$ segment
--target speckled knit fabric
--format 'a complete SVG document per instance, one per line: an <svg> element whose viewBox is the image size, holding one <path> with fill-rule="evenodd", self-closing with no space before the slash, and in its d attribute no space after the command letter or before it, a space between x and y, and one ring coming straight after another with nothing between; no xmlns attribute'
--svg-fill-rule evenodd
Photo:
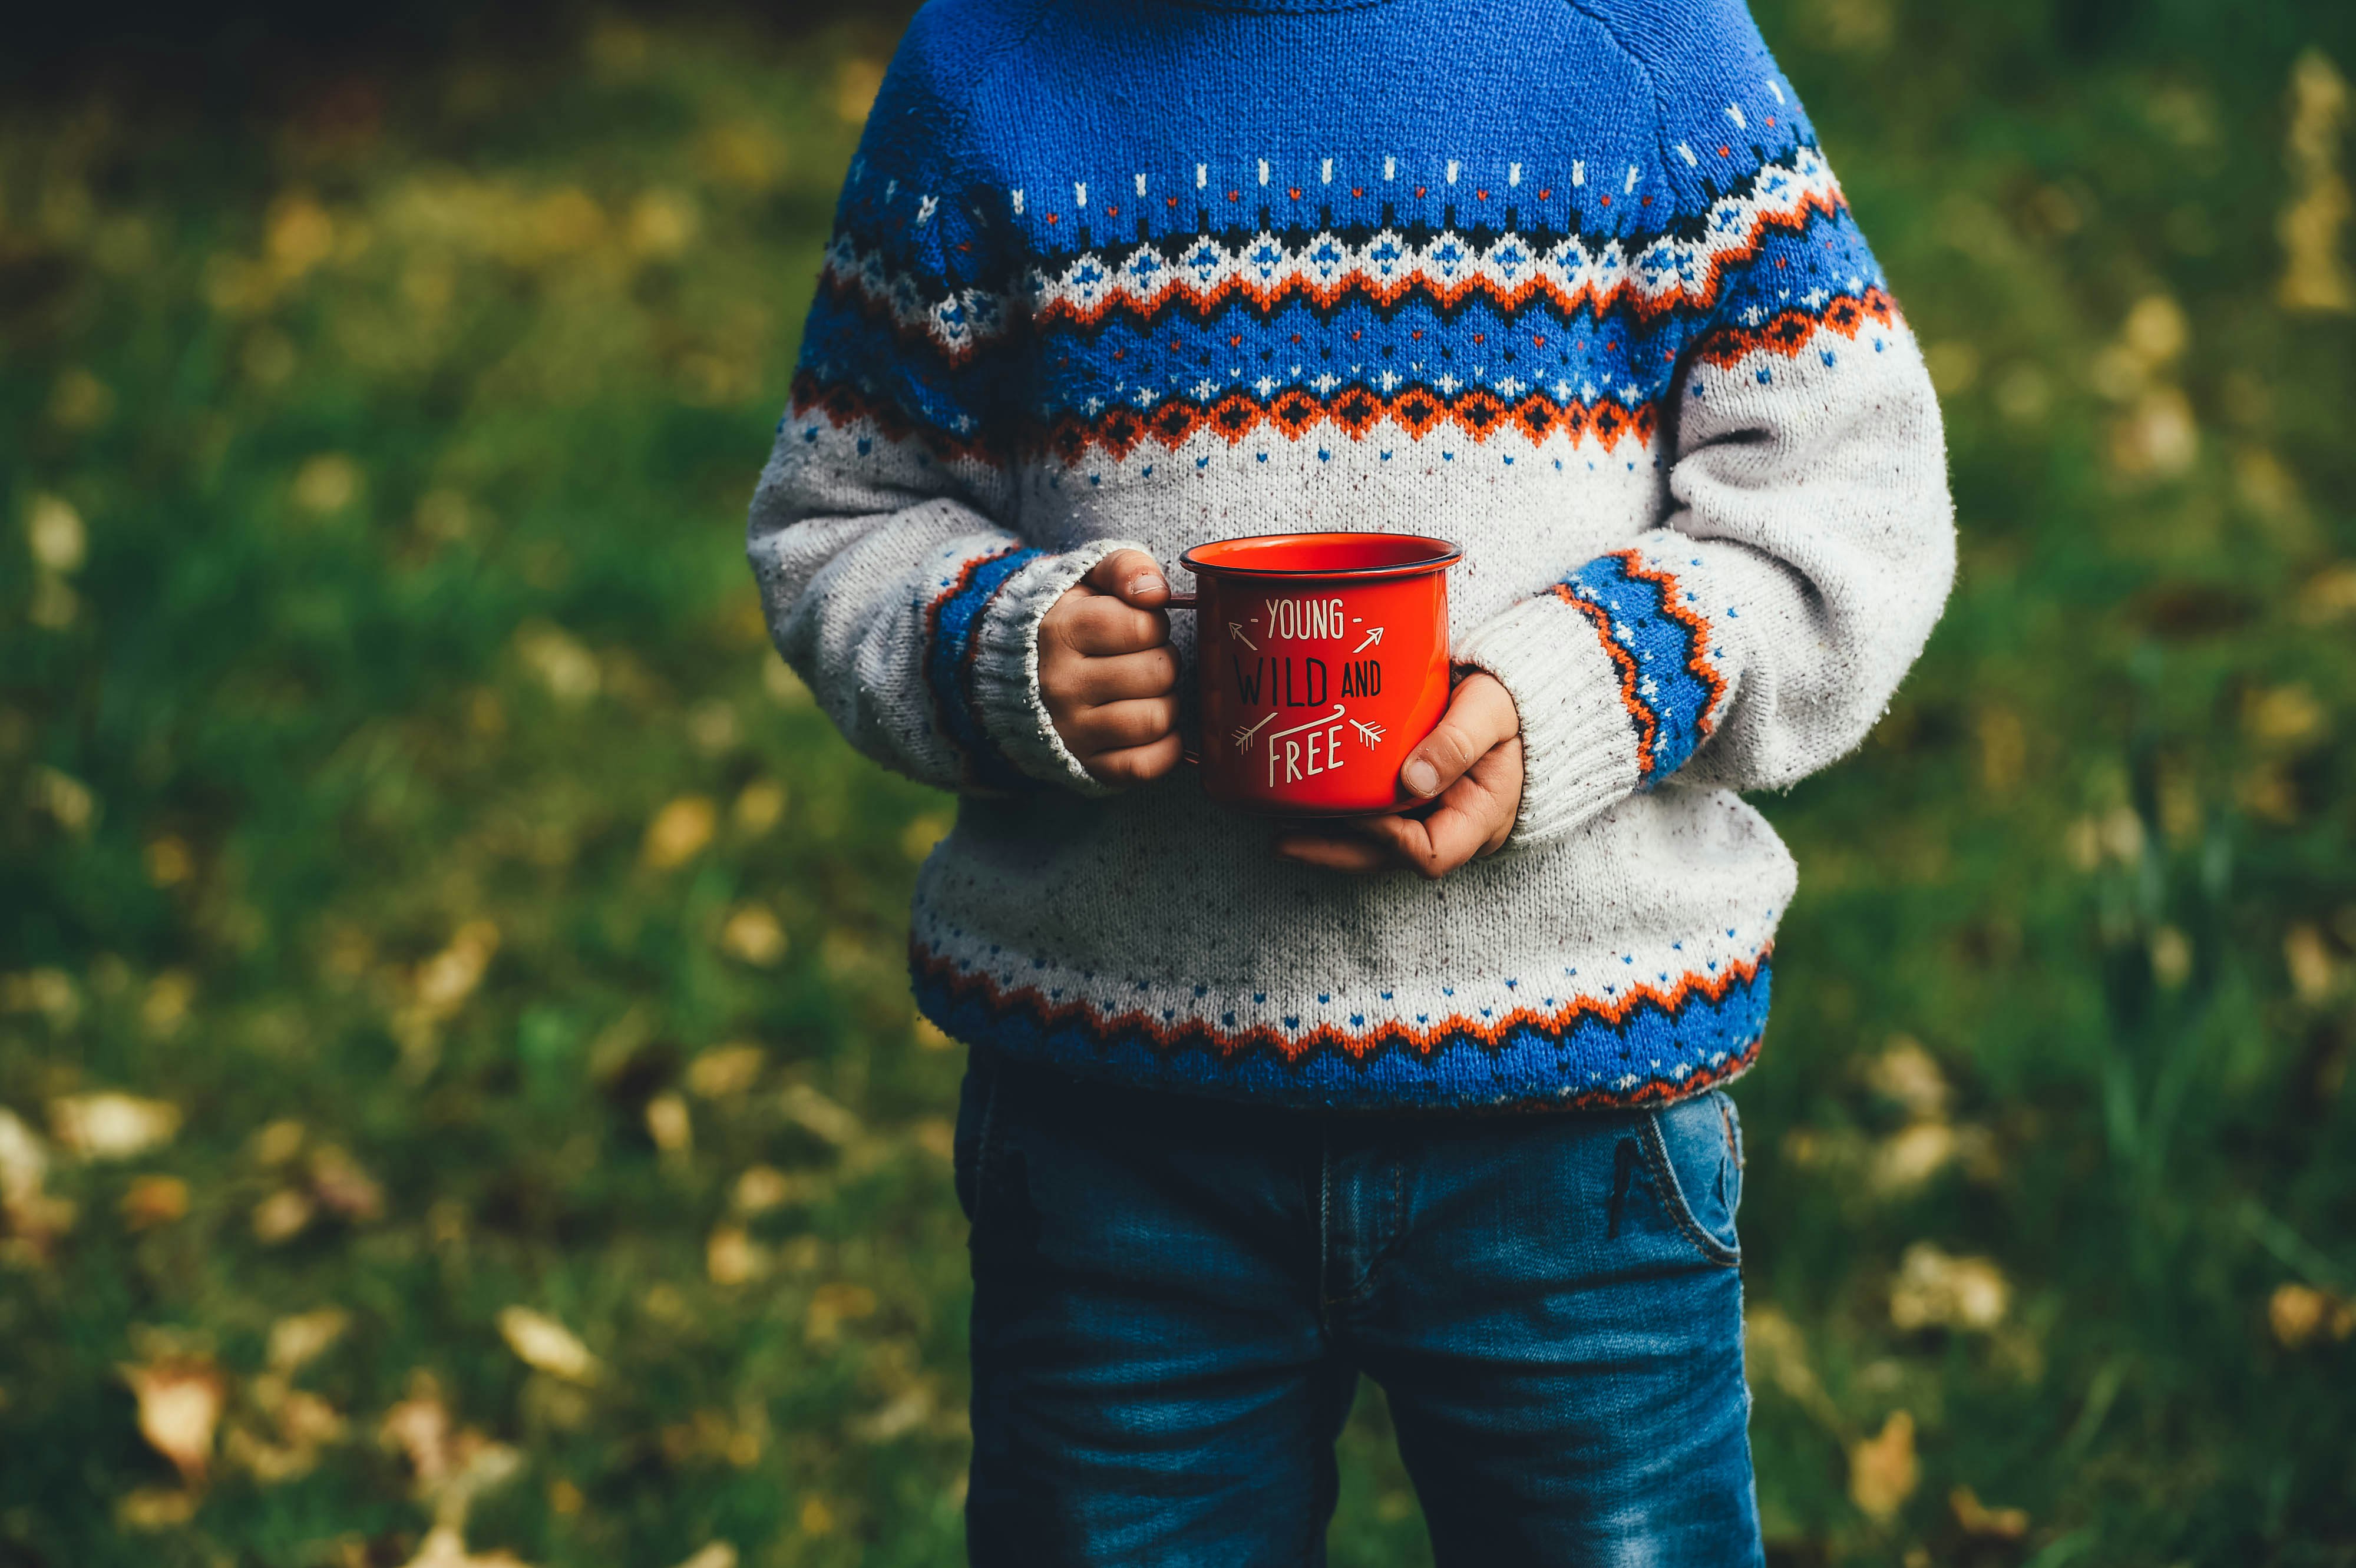
<svg viewBox="0 0 2356 1568"><path fill-rule="evenodd" d="M924 867L914 915L912 969L925 1013L968 1043L1132 1083L1274 1103L1360 1108L1618 1104L1687 1096L1754 1061L1767 1014L1772 933L1795 885L1792 859L1736 791L1785 785L1854 748L1885 706L1941 610L1954 570L1941 425L1921 357L1794 97L1739 0L937 0L919 15L889 72L842 197L792 398L752 508L749 548L778 645L855 746L889 766L964 795L957 827ZM1035 684L1040 618L1108 549L1135 543L1166 564L1199 541L1307 528L1430 531L1463 545L1451 585L1455 656L1495 674L1519 707L1527 762L1522 813L1507 849L1433 883L1404 872L1357 880L1276 859L1266 826L1212 806L1189 772L1127 794L1097 787L1056 738Z"/></svg>

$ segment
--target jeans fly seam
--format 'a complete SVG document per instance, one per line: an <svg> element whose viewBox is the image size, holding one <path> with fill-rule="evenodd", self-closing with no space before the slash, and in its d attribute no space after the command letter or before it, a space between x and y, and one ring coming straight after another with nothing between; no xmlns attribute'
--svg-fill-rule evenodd
<svg viewBox="0 0 2356 1568"><path fill-rule="evenodd" d="M1373 1245L1367 1249L1364 1274L1342 1295L1329 1298L1328 1305L1341 1307L1360 1305L1371 1295L1377 1284L1377 1272L1381 1265L1403 1249L1403 1227L1400 1222L1406 1163L1402 1157L1393 1161L1393 1176L1387 1212Z"/></svg>
<svg viewBox="0 0 2356 1568"><path fill-rule="evenodd" d="M1407 1160L1403 1155L1393 1157L1388 1208L1381 1243L1369 1258L1367 1285L1371 1285L1374 1270L1404 1252L1406 1238L1404 1190Z"/></svg>
<svg viewBox="0 0 2356 1568"><path fill-rule="evenodd" d="M1330 1134L1321 1129L1319 1136L1319 1225L1316 1288L1320 1328L1331 1338L1333 1328L1327 1310L1340 1302L1328 1294L1333 1264L1332 1254L1333 1184Z"/></svg>

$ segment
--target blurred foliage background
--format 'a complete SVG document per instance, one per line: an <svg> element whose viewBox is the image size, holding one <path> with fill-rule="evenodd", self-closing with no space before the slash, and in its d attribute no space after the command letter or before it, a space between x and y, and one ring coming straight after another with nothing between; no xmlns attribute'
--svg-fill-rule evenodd
<svg viewBox="0 0 2356 1568"><path fill-rule="evenodd" d="M852 758L766 648L738 543L841 176L901 16L792 10L595 13L541 4L484 24L455 6L326 21L319 8L135 12L129 35L56 10L12 52L0 118L0 1566L942 1563L959 1560L965 1264L946 1158L958 1052L915 1022L901 968L905 894L949 805ZM2356 1563L2356 287L2348 228L2356 7L2072 0L1762 0L1762 24L1808 100L1945 395L1963 535L1961 586L1926 660L1859 757L1766 806L1802 862L1765 1065L1737 1089L1752 1132L1747 1244L1760 1490L1775 1562ZM1337 1563L1429 1561L1372 1389L1347 1435Z"/></svg>

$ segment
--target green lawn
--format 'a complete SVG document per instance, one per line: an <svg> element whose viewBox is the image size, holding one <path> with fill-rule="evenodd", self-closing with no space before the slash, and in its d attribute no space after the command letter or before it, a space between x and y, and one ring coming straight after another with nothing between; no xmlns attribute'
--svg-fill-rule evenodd
<svg viewBox="0 0 2356 1568"><path fill-rule="evenodd" d="M453 49L391 74L326 75L259 119L95 90L0 111L0 1567L942 1563L958 1561L966 1258L946 1159L959 1055L915 1022L901 966L906 892L950 803L854 759L767 650L739 544L839 180L889 37L604 20L514 54ZM1737 1089L1751 1134L1745 1226L1761 1496L1777 1563L2356 1563L2356 387L2349 198L2356 12L2346 5L1783 0L1761 8L1943 384L1964 539L1961 585L1926 660L1860 756L1765 807L1801 859L1765 1064ZM1337 1563L1429 1561L1371 1389L1348 1435Z"/></svg>

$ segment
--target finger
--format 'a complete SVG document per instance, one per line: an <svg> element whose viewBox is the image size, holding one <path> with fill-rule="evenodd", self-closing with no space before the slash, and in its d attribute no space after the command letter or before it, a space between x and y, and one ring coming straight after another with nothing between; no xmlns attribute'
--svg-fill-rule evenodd
<svg viewBox="0 0 2356 1568"><path fill-rule="evenodd" d="M1433 854L1428 827L1423 817L1390 815L1362 819L1351 826L1373 843L1390 864L1408 867L1430 877L1444 873L1433 869Z"/></svg>
<svg viewBox="0 0 2356 1568"><path fill-rule="evenodd" d="M1063 683L1071 697L1083 705L1098 706L1130 699L1162 697L1175 689L1179 667L1175 654L1165 645L1138 653L1077 659L1064 676Z"/></svg>
<svg viewBox="0 0 2356 1568"><path fill-rule="evenodd" d="M1494 851L1510 836L1518 809L1519 743L1516 738L1492 749L1420 818L1392 818L1402 825L1393 839L1396 853L1427 877L1443 877L1481 855Z"/></svg>
<svg viewBox="0 0 2356 1568"><path fill-rule="evenodd" d="M1071 729L1079 744L1074 749L1084 756L1153 743L1173 733L1177 717L1177 701L1172 696L1125 700L1083 709L1072 719Z"/></svg>
<svg viewBox="0 0 2356 1568"><path fill-rule="evenodd" d="M1408 859L1425 877L1440 878L1460 868L1478 855L1491 837L1494 825L1485 795L1465 803L1453 799L1458 791L1472 788L1467 780L1443 798L1442 805L1418 823L1422 840Z"/></svg>
<svg viewBox="0 0 2356 1568"><path fill-rule="evenodd" d="M1120 549L1098 561L1083 581L1093 589L1140 608L1155 609L1166 602L1169 594L1168 581L1152 556L1140 550Z"/></svg>
<svg viewBox="0 0 2356 1568"><path fill-rule="evenodd" d="M1177 767L1182 756L1182 742L1174 733L1147 744L1099 752L1087 761L1089 773L1104 783L1119 785L1140 784L1165 775Z"/></svg>
<svg viewBox="0 0 2356 1568"><path fill-rule="evenodd" d="M1398 868L1399 861L1380 844L1363 837L1347 837L1306 832L1284 834L1278 838L1274 847L1280 857L1330 870L1363 875Z"/></svg>
<svg viewBox="0 0 2356 1568"><path fill-rule="evenodd" d="M1399 773L1401 785L1417 796L1430 798L1447 789L1494 747L1518 733L1518 715L1509 693L1494 677L1477 673L1459 684L1439 726L1409 755Z"/></svg>
<svg viewBox="0 0 2356 1568"><path fill-rule="evenodd" d="M1094 658L1141 652L1167 643L1168 619L1162 612L1135 608L1114 597L1099 596L1078 600L1055 620L1054 633L1070 650Z"/></svg>
<svg viewBox="0 0 2356 1568"><path fill-rule="evenodd" d="M1501 851L1518 824L1525 784L1525 758L1522 740L1518 735L1491 751L1471 772L1467 779L1477 782L1494 800L1491 830L1475 854L1484 856Z"/></svg>
<svg viewBox="0 0 2356 1568"><path fill-rule="evenodd" d="M1408 867L1428 879L1437 880L1460 868L1476 854L1487 830L1462 810L1443 806L1421 817L1393 816L1367 819L1357 827L1371 842L1369 848L1387 864Z"/></svg>

